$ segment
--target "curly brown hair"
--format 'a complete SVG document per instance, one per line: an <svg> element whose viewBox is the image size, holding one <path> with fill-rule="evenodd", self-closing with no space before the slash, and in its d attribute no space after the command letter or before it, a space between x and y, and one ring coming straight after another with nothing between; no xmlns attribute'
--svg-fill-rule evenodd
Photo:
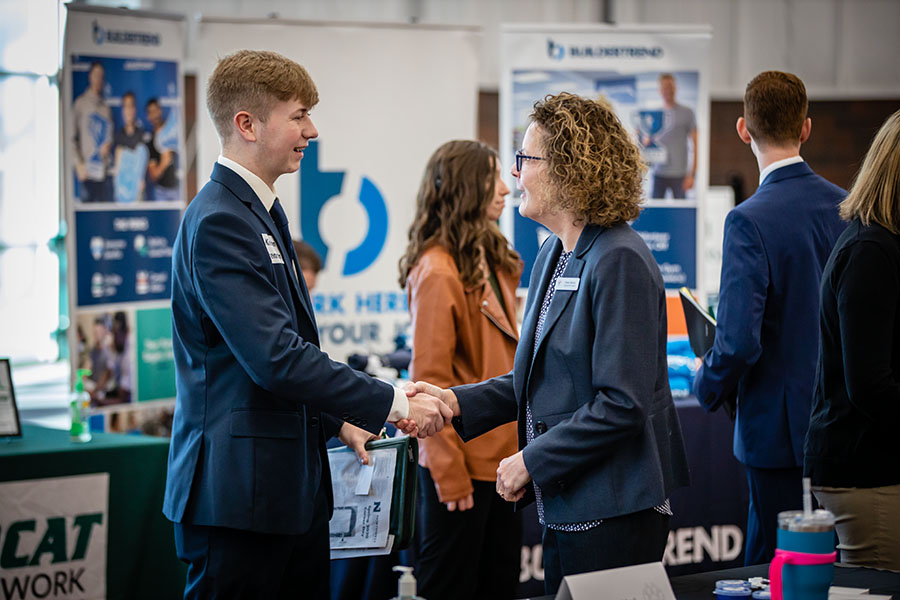
<svg viewBox="0 0 900 600"><path fill-rule="evenodd" d="M646 169L637 146L621 123L610 105L602 99L594 100L564 92L556 95L549 95L535 103L530 119L537 124L545 156L548 162L547 172L550 180L558 190L557 209L574 212L578 221L609 227L639 217L643 175Z"/></svg>
<svg viewBox="0 0 900 600"><path fill-rule="evenodd" d="M475 141L457 140L445 143L433 153L424 171L416 202L416 214L409 230L409 243L406 251L399 261L399 284L405 288L409 273L425 250L435 244L441 245L451 254L458 268L462 282L467 288L481 283L485 275L481 266L482 257L492 269L515 271L521 267L519 255L511 248L495 223L489 221L485 211L495 192L495 174L498 160L497 153L488 145Z"/></svg>

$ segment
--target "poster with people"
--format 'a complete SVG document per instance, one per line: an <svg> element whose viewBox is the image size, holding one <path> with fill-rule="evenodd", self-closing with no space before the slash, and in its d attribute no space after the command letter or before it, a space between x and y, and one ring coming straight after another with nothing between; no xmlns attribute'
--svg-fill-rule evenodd
<svg viewBox="0 0 900 600"><path fill-rule="evenodd" d="M639 147L647 167L644 185L643 214L632 224L656 256L667 288L698 287L698 221L708 178L708 134L709 106L707 70L710 33L705 27L538 26L512 25L504 27L501 34L501 154L508 165L521 144L533 104L546 95L564 91L609 102ZM527 264L520 283L526 286L534 257L549 231L509 210L501 223Z"/></svg>
<svg viewBox="0 0 900 600"><path fill-rule="evenodd" d="M70 145L74 200L79 203L181 202L183 198L180 192L179 156L178 65L175 61L140 60L75 54L71 57L72 91Z"/></svg>
<svg viewBox="0 0 900 600"><path fill-rule="evenodd" d="M84 379L96 420L108 424L113 413L145 402L171 404L174 399L174 371L165 366L171 362L170 308L172 248L185 204L183 90L181 66L184 43L184 19L117 9L67 4L62 77L62 128L64 204L68 233L71 369L90 369L91 375ZM139 411L125 416L139 420Z"/></svg>

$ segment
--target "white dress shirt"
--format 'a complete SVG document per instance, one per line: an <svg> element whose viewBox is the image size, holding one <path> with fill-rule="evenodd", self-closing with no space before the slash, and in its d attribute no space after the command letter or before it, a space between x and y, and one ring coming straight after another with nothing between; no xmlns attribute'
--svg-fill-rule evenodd
<svg viewBox="0 0 900 600"><path fill-rule="evenodd" d="M760 172L759 181L759 186L770 173L780 168L793 164L804 162L801 156L798 155L773 162L766 167Z"/></svg>

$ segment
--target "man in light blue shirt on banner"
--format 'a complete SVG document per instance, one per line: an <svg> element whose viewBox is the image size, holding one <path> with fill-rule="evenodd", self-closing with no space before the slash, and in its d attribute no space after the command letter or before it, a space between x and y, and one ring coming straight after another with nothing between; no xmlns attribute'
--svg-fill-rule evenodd
<svg viewBox="0 0 900 600"><path fill-rule="evenodd" d="M655 199L664 199L669 191L674 199L685 199L687 191L694 187L697 162L697 127L694 113L691 108L677 103L675 77L670 73L664 73L659 76L659 89L663 102L663 119L662 130L649 140L663 148L666 156L665 161L652 165L652 178L653 184L651 197ZM690 140L691 157L688 161L688 140Z"/></svg>
<svg viewBox="0 0 900 600"><path fill-rule="evenodd" d="M733 452L746 469L750 494L744 564L769 563L774 556L777 512L802 508L801 486L804 442L809 422L817 359L819 288L822 272L834 244L844 228L837 206L847 193L814 173L798 154L802 143L808 139L811 130L805 86L795 75L770 70L759 74L748 84L744 97L744 115L737 120L737 133L757 157L761 181L755 194L730 212L725 223L717 330L714 345L706 354L694 382L694 393L707 411L738 399Z"/></svg>

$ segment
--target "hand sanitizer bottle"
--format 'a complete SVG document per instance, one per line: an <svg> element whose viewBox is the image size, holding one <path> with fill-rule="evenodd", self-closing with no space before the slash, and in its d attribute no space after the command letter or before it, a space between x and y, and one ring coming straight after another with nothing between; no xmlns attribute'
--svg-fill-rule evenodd
<svg viewBox="0 0 900 600"><path fill-rule="evenodd" d="M87 369L79 369L77 371L73 394L70 404L71 421L70 430L70 441L81 443L88 442L92 439L88 419L88 414L90 406L90 396L84 389L83 377L91 375L91 371Z"/></svg>
<svg viewBox="0 0 900 600"><path fill-rule="evenodd" d="M393 567L393 571L402 572L398 582L398 595L393 600L425 600L416 594L416 580L413 575L413 567L399 565Z"/></svg>

